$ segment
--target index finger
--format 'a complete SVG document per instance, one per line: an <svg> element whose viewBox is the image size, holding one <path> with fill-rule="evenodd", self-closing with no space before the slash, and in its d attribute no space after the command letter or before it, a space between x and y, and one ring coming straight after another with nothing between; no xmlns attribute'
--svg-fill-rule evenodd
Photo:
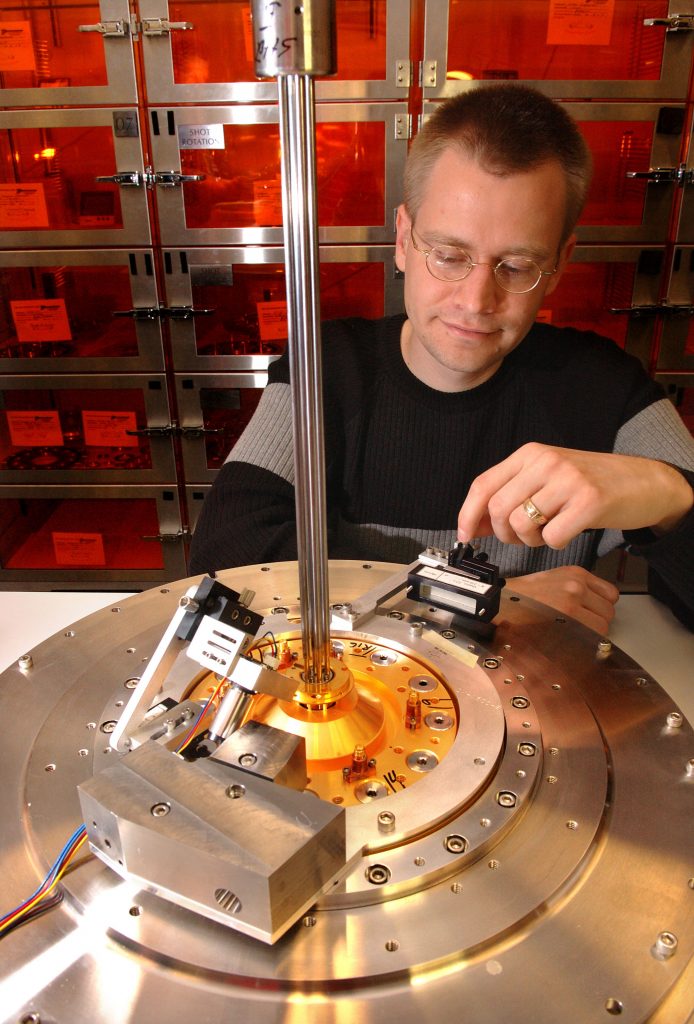
<svg viewBox="0 0 694 1024"><path fill-rule="evenodd" d="M476 536L483 536L492 532L490 519L488 513L488 505L491 498L496 492L513 478L518 468L518 451L501 462L480 474L473 482L459 512L457 538L466 543Z"/></svg>

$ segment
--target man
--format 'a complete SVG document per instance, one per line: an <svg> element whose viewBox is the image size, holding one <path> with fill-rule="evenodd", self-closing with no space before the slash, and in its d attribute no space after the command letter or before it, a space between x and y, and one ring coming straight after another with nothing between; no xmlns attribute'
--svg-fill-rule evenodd
<svg viewBox="0 0 694 1024"><path fill-rule="evenodd" d="M637 363L612 342L592 334L534 323L544 298L556 288L575 245L574 232L590 179L590 157L581 135L564 109L535 90L508 84L472 91L443 104L418 133L407 161L404 202L397 215L396 264L405 274L405 316L376 321L351 320L324 325L324 394L330 556L408 562L428 543L448 549L456 539L477 540L515 589L576 617L600 633L606 633L619 594L612 584L589 573L596 555L624 541L647 559L662 592L683 620L694 623L694 441L661 391ZM286 356L271 366L269 382L254 418L217 477L194 535L191 572L296 557L290 396Z"/></svg>

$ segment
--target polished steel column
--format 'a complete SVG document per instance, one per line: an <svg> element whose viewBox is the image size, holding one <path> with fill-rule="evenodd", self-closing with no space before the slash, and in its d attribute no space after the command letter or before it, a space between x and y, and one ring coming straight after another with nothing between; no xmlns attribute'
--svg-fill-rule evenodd
<svg viewBox="0 0 694 1024"><path fill-rule="evenodd" d="M252 7L256 55L255 66L258 77L278 77L283 215L288 312L288 339L292 390L297 533L303 652L306 680L317 695L329 688L330 668L329 604L327 564L327 527L321 359L318 238L316 204L314 99L313 76L333 73L335 69L334 0L306 0L302 3L253 0Z"/></svg>

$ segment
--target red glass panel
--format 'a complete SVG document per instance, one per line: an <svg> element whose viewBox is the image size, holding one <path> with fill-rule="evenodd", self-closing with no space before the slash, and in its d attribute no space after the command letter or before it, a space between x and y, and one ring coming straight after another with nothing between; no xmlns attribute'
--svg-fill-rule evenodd
<svg viewBox="0 0 694 1024"><path fill-rule="evenodd" d="M65 230L122 228L122 219L119 192L116 184L94 182L97 175L115 174L116 168L112 129L104 126L73 126L6 129L0 131L0 230Z"/></svg>
<svg viewBox="0 0 694 1024"><path fill-rule="evenodd" d="M143 429L146 425L146 412L142 390L21 389L0 391L0 466L5 470L15 471L38 470L131 470L150 469L152 464L149 440L125 433L130 429ZM42 419L42 411L55 412L55 416Z"/></svg>
<svg viewBox="0 0 694 1024"><path fill-rule="evenodd" d="M579 223L587 225L640 225L643 220L647 183L642 179L630 179L625 176L630 171L643 171L649 169L653 134L653 124L649 122L600 122L580 122L580 127L591 150L594 163L594 175L586 206Z"/></svg>
<svg viewBox="0 0 694 1024"><path fill-rule="evenodd" d="M628 316L609 313L610 308L629 308L633 303L633 292L636 267L634 263L575 263L568 266L558 288L550 295L545 297L538 319L560 326L571 326L581 330L591 330L615 340L621 347L625 347L628 327Z"/></svg>
<svg viewBox="0 0 694 1024"><path fill-rule="evenodd" d="M103 39L98 33L80 33L77 26L85 24L97 24L102 20L98 3L65 2L60 0L23 0L22 4L14 0L0 0L0 87L5 88L40 88L101 86L107 84ZM8 42L2 46L3 31ZM46 103L53 102L47 93Z"/></svg>
<svg viewBox="0 0 694 1024"><path fill-rule="evenodd" d="M126 267L93 265L88 267L8 267L0 269L0 357L10 358L69 357L102 357L113 358L135 356L139 353L135 324L130 318L113 318L113 311L129 309L132 305L129 273ZM31 317L32 303L41 304L41 300L57 301L55 321ZM54 329L58 313L62 313L63 331ZM17 304L27 313L17 326Z"/></svg>
<svg viewBox="0 0 694 1024"><path fill-rule="evenodd" d="M644 26L644 19L668 16L668 0L615 0L613 19L595 24L592 46L590 31L584 36L589 42L571 43L571 26L556 16L550 23L550 0L497 0L481 3L477 0L449 0L449 24L447 70L449 78L546 80L621 80L644 81L660 79L665 35L664 29ZM580 17L575 26L581 30Z"/></svg>
<svg viewBox="0 0 694 1024"><path fill-rule="evenodd" d="M258 303L287 301L283 264L255 265L234 265L232 286L197 286L193 283L193 308L214 309L214 315L195 318L196 350L199 355L228 355L277 354L284 350L286 337L262 338L259 326ZM322 320L329 320L349 316L376 318L384 315L384 264L376 263L332 263L319 265Z"/></svg>
<svg viewBox="0 0 694 1024"><path fill-rule="evenodd" d="M172 21L190 21L194 26L193 30L171 34L174 80L177 84L255 82L253 29L251 24L249 0L185 0L168 4ZM386 0L337 0L336 15L337 57L337 80L384 80L386 76Z"/></svg>
<svg viewBox="0 0 694 1024"><path fill-rule="evenodd" d="M238 228L256 226L280 227L282 223L280 187L280 146L278 125L224 125L225 150L182 149L180 156L183 174L204 174L205 181L183 184L187 228ZM316 126L316 169L318 188L318 218L320 226L347 225L376 225L384 223L385 171L385 136L383 122L323 122Z"/></svg>
<svg viewBox="0 0 694 1024"><path fill-rule="evenodd" d="M200 392L200 402L204 427L208 431L205 435L206 464L208 469L216 469L220 467L252 416L261 397L263 388L233 388L221 389L202 388Z"/></svg>
<svg viewBox="0 0 694 1024"><path fill-rule="evenodd" d="M0 499L0 522L4 524L0 536L0 563L4 569L37 569L64 570L68 568L102 570L107 569L164 569L161 543L144 539L160 533L156 502L152 499ZM80 562L79 546L85 551Z"/></svg>

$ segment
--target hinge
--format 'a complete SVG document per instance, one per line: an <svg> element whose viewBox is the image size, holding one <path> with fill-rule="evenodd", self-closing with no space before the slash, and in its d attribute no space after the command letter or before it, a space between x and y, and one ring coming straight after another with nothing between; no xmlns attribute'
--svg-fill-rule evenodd
<svg viewBox="0 0 694 1024"><path fill-rule="evenodd" d="M126 430L125 433L130 436L155 438L160 437L168 437L179 434L179 426L175 423L171 423L161 426L155 426L129 430Z"/></svg>
<svg viewBox="0 0 694 1024"><path fill-rule="evenodd" d="M694 15L690 14L673 14L667 17L644 19L643 25L651 27L654 26L664 26L667 32L693 31L694 27Z"/></svg>
<svg viewBox="0 0 694 1024"><path fill-rule="evenodd" d="M394 116L394 138L397 140L405 139L406 140L411 137L411 117L407 114L402 114Z"/></svg>
<svg viewBox="0 0 694 1024"><path fill-rule="evenodd" d="M405 88L409 87L412 83L412 63L408 60L397 60L395 69L397 86Z"/></svg>
<svg viewBox="0 0 694 1024"><path fill-rule="evenodd" d="M421 68L421 86L429 88L437 86L437 63L436 59L431 61L423 61Z"/></svg>
<svg viewBox="0 0 694 1024"><path fill-rule="evenodd" d="M169 33L173 31L188 31L194 29L194 25L189 22L171 22L166 19L154 18L142 19L140 26L141 32L143 36L161 36Z"/></svg>
<svg viewBox="0 0 694 1024"><path fill-rule="evenodd" d="M638 305L622 308L610 308L609 312L615 314L627 314L637 318L645 316L652 316L662 312L664 307L660 304L652 304L650 305Z"/></svg>
<svg viewBox="0 0 694 1024"><path fill-rule="evenodd" d="M624 308L611 308L609 312L617 314L628 314L638 318L644 316L650 316L659 314L674 318L681 317L691 317L694 313L694 306L685 304L675 304L667 302L658 303L649 305L636 305Z"/></svg>

